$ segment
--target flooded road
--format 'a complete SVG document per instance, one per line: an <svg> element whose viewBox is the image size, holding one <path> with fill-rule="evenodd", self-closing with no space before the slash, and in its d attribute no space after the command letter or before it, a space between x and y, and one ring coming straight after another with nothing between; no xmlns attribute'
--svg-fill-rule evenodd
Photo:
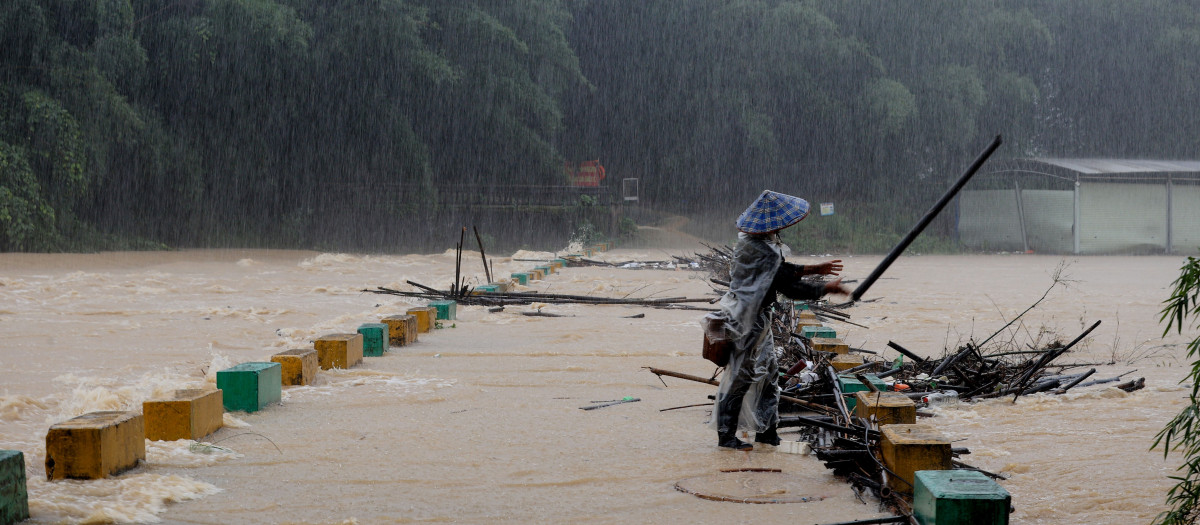
<svg viewBox="0 0 1200 525"><path fill-rule="evenodd" d="M324 372L314 386L285 388L282 404L253 414L226 414L227 427L209 438L221 448L191 446L190 442L149 442L146 463L117 478L92 482L45 482L44 439L49 425L93 410L140 410L142 401L182 388L213 386L216 370L293 348L310 348L312 339L405 311L411 304L401 298L360 292L378 286L409 290L406 279L446 289L454 277L454 254L371 256L289 251L204 251L62 255L0 254L0 447L25 452L33 523L128 521L180 523L632 523L831 522L884 515L873 500L861 501L815 459L761 447L750 454L717 450L715 434L704 427L709 408L662 409L705 402L713 387L666 378L666 385L642 367L657 367L708 377L713 369L699 355L699 313L624 306L544 305L541 310L567 317L526 317L527 306L490 314L482 307L458 307L458 320L352 370ZM1001 484L1013 494L1013 523L1144 523L1160 511L1178 458L1147 450L1157 430L1185 404L1187 391L1176 383L1187 373L1181 336L1162 339L1156 314L1182 261L1181 257L1059 257L1028 255L902 257L850 313L862 327L834 325L851 346L884 352L889 339L926 356L990 335L1044 294L1061 264L1066 287L1056 287L1019 325L996 339L1020 344L1072 339L1097 319L1104 324L1061 362L1100 363L1096 377L1146 377L1146 389L1130 394L1099 385L1061 396L1039 395L940 409L929 422L973 452L963 461L1010 477ZM527 288L555 293L642 297L701 297L710 290L702 272L570 267ZM801 479L813 502L752 506L705 500L674 490L675 482L731 468L776 468ZM867 276L880 257L844 257L847 279ZM663 250L616 250L602 255L609 260L664 260ZM536 263L496 258L499 275L531 268ZM642 400L585 412L579 407L627 396ZM464 256L467 275L483 275L479 261Z"/></svg>

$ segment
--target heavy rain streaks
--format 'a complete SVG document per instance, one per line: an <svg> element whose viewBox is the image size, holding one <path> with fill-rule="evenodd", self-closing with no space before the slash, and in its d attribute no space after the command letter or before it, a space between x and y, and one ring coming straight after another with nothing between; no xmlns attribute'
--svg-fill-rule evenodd
<svg viewBox="0 0 1200 525"><path fill-rule="evenodd" d="M1164 338L1156 316L1179 258L1200 248L1200 95L1200 6L1172 0L962 0L954 2L886 2L862 0L0 0L0 446L25 451L34 521L353 522L405 521L550 522L737 521L865 519L880 513L810 457L760 449L754 456L723 454L702 427L711 391L659 383L641 366L670 367L708 378L697 319L721 291L668 249L732 243L735 217L764 189L800 196L812 204L805 222L780 234L799 266L845 257L847 279L874 285L845 323L846 346L894 359L886 343L897 340L928 357L1002 325L1045 288L1043 275L1066 257L1078 270L1070 291L1050 296L1018 331L1048 339L1098 317L1106 322L1079 347L1078 364L1147 377L1136 394L1104 388L940 411L931 421L974 449L972 464L1009 475L1017 523L1143 523L1160 511L1179 455L1146 452L1163 421L1189 402L1178 383L1187 358L1181 333ZM516 288L506 311L463 301L458 315L412 347L367 361L355 370L323 371L323 383L284 391L283 406L221 420L239 431L224 453L199 458L186 442L151 444L147 461L124 477L93 483L42 480L47 426L94 410L140 410L142 400L181 388L215 387L215 372L393 316L443 293L370 295L363 288L456 287L460 295L492 285L494 279ZM706 470L781 466L816 486L804 510L714 508L671 487ZM1005 139L988 164L907 249L929 255L879 263L997 135ZM532 281L525 271L574 252L575 267ZM624 311L641 299L686 297L688 307ZM616 252L586 254L601 241L616 241Z"/></svg>
<svg viewBox="0 0 1200 525"><path fill-rule="evenodd" d="M719 1L552 1L484 2L412 0L214 0L205 2L13 0L0 7L0 157L3 162L0 250L45 251L163 247L291 247L406 252L445 248L460 224L477 224L501 248L550 247L583 228L614 236L674 215L690 216L689 232L718 240L729 238L728 217L764 187L796 193L814 202L836 202L838 213L809 234L812 249L883 252L991 136L1003 133L1007 144L998 156L1195 158L1200 121L1180 114L1196 102L1198 9L1161 0L1083 2L971 1L916 6L879 2ZM583 193L564 169L598 159L608 172L597 188ZM622 179L639 179L639 201L624 201L618 192ZM928 232L935 246L953 232L945 219Z"/></svg>

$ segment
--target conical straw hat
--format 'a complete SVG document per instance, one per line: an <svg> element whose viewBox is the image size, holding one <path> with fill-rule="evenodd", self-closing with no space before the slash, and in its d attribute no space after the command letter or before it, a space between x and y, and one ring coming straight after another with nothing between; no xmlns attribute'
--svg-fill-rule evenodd
<svg viewBox="0 0 1200 525"><path fill-rule="evenodd" d="M774 232L792 225L806 217L809 210L809 203L801 198L768 190L765 190L739 217L736 224L738 230L749 234L762 234Z"/></svg>

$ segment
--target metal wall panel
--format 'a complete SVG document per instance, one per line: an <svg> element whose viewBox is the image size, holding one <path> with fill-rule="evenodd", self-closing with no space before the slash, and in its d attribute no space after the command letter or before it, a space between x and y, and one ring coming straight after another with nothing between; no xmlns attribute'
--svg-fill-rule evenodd
<svg viewBox="0 0 1200 525"><path fill-rule="evenodd" d="M1195 254L1200 252L1200 186L1174 184L1171 189L1172 201L1171 212L1172 253L1187 254Z"/></svg>
<svg viewBox="0 0 1200 525"><path fill-rule="evenodd" d="M1167 232L1167 190L1165 184L1128 184L1091 182L1083 181L1080 187L1080 254L1132 253L1162 253L1166 250Z"/></svg>
<svg viewBox="0 0 1200 525"><path fill-rule="evenodd" d="M1022 190L1022 201L1029 247L1034 253L1073 253L1074 196L1071 190Z"/></svg>
<svg viewBox="0 0 1200 525"><path fill-rule="evenodd" d="M1020 220L1016 199L1015 190L973 190L960 192L959 201L958 229L960 242L972 249L995 251L1023 251L1023 245Z"/></svg>

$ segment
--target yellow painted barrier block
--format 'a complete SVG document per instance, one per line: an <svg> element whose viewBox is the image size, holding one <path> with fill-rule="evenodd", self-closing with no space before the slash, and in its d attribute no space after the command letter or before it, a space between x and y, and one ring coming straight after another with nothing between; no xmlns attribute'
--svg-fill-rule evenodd
<svg viewBox="0 0 1200 525"><path fill-rule="evenodd" d="M797 320L802 323L806 323L808 325L816 326L820 326L820 321L815 313L810 310L804 310L797 316Z"/></svg>
<svg viewBox="0 0 1200 525"><path fill-rule="evenodd" d="M311 384L315 379L320 367L320 362L317 351L313 349L291 349L271 356L271 361L281 364L281 386L301 386Z"/></svg>
<svg viewBox="0 0 1200 525"><path fill-rule="evenodd" d="M952 468L951 442L938 433L933 426L924 424L894 424L880 427L882 436L880 450L885 466L896 475L889 477L888 484L895 492L912 493L915 471L932 470L947 470Z"/></svg>
<svg viewBox="0 0 1200 525"><path fill-rule="evenodd" d="M814 338L811 339L814 350L824 352L830 352L838 354L849 354L849 347L843 340L834 338Z"/></svg>
<svg viewBox="0 0 1200 525"><path fill-rule="evenodd" d="M96 479L108 477L135 467L139 460L145 460L145 437L143 416L135 412L115 411L100 411L86 414L51 426L46 438L46 472L49 480L68 479Z"/></svg>
<svg viewBox="0 0 1200 525"><path fill-rule="evenodd" d="M320 368L326 370L336 368L346 369L355 366L363 360L363 338L361 334L337 333L323 336L314 342L314 346L317 353Z"/></svg>
<svg viewBox="0 0 1200 525"><path fill-rule="evenodd" d="M433 328L436 317L436 308L430 307L414 307L407 310L407 314L416 316L418 331L421 333L427 333Z"/></svg>
<svg viewBox="0 0 1200 525"><path fill-rule="evenodd" d="M143 412L145 435L146 439L158 441L172 441L182 439L198 440L222 428L224 411L222 390L192 389L176 390L170 399L151 400L143 403Z"/></svg>
<svg viewBox="0 0 1200 525"><path fill-rule="evenodd" d="M854 410L858 417L869 418L874 416L879 425L914 424L916 420L916 407L914 402L904 394L897 392L880 392L876 393L864 391L855 392L856 402Z"/></svg>
<svg viewBox="0 0 1200 525"><path fill-rule="evenodd" d="M820 328L824 326L823 324L818 321L814 320L799 320L795 328L795 332L801 333L805 327L809 327Z"/></svg>
<svg viewBox="0 0 1200 525"><path fill-rule="evenodd" d="M838 373L864 364L863 358L857 355L845 354L839 354L830 361L830 364Z"/></svg>
<svg viewBox="0 0 1200 525"><path fill-rule="evenodd" d="M417 316L408 314L400 314L391 316L381 319L381 323L389 325L389 344L392 346L404 346L418 342L419 329Z"/></svg>

